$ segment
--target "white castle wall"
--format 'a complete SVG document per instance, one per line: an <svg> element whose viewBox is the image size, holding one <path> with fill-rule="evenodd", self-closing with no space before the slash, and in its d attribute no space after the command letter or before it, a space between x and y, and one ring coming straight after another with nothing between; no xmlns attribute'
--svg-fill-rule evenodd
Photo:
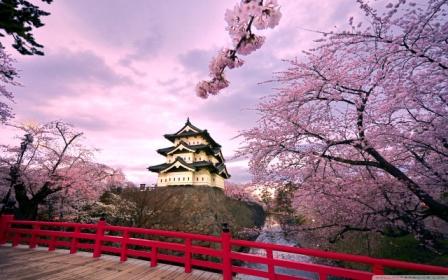
<svg viewBox="0 0 448 280"><path fill-rule="evenodd" d="M194 162L195 154L190 152L186 153L179 153L168 155L166 159L167 159L167 163L171 163L174 162L177 157L181 157L182 159L188 163L190 163Z"/></svg>
<svg viewBox="0 0 448 280"><path fill-rule="evenodd" d="M159 173L157 184L158 187L176 186L183 185L205 185L215 187L224 188L224 178L216 174L211 174L209 170L203 169L196 172L192 171L178 172L169 172ZM185 162L190 163L201 161L209 161L215 164L219 162L213 155L208 155L204 152L194 153L186 151L183 153L178 153L166 156L166 163L173 163L177 157L181 157ZM188 137L183 137L174 141L174 146L177 146L181 140L189 145L209 144L206 140L200 136L192 136Z"/></svg>
<svg viewBox="0 0 448 280"><path fill-rule="evenodd" d="M175 146L177 146L178 145L180 141L182 141L190 145L208 144L208 143L205 139L200 136L191 136L189 137L184 137L176 139L175 138L174 145Z"/></svg>
<svg viewBox="0 0 448 280"><path fill-rule="evenodd" d="M162 187L166 186L185 185L191 185L193 182L194 172L193 172L187 171L189 172L175 172L159 173L157 186L161 186Z"/></svg>

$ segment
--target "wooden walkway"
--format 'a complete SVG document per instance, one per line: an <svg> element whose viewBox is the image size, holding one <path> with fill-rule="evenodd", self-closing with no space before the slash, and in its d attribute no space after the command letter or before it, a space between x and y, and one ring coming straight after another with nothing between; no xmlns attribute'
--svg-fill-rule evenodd
<svg viewBox="0 0 448 280"><path fill-rule="evenodd" d="M129 258L126 262L120 264L119 257L107 255L103 255L97 259L92 258L92 253L80 252L70 255L67 250L62 250L58 249L52 252L47 251L47 248L28 249L27 247L21 246L13 248L9 246L0 246L0 279L19 280L42 280L46 279L50 280L73 280L90 279L113 280L125 279L140 280L146 279L157 280L217 280L222 278L220 274L193 269L192 273L184 273L184 268L160 263L155 267L151 268L148 261Z"/></svg>

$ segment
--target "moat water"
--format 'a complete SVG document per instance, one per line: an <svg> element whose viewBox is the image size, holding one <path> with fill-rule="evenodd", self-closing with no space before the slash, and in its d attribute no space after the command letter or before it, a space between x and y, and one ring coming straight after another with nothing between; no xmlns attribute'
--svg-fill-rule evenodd
<svg viewBox="0 0 448 280"><path fill-rule="evenodd" d="M256 240L257 242L270 243L289 246L296 246L296 243L287 239L280 225L274 217L270 216L266 220L265 224L260 234ZM318 275L314 273L281 267L275 267L275 271L281 274L293 276L298 276L304 279L318 279ZM312 258L305 255L295 254L273 251L274 258L307 263L312 263ZM244 267L267 271L267 265L254 263L246 263ZM238 274L235 279L246 280L250 280L267 279L259 277ZM248 252L251 254L265 256L266 254L265 250L253 248Z"/></svg>

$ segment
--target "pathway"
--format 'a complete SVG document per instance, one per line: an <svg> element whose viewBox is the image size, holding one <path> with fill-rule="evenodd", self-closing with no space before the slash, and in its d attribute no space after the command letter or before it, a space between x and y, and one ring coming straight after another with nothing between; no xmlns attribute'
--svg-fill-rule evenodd
<svg viewBox="0 0 448 280"><path fill-rule="evenodd" d="M24 246L20 246L13 248L9 246L0 246L0 279L17 280L42 280L46 279L57 280L75 280L90 279L113 280L123 279L142 280L146 279L157 280L217 280L222 278L220 274L193 269L192 273L184 273L184 268L160 263L155 267L151 268L148 261L129 258L126 262L120 263L118 256L104 255L96 259L92 258L92 253L83 252L79 252L75 254L69 254L67 250L58 249L52 252L48 252L46 248L29 249Z"/></svg>

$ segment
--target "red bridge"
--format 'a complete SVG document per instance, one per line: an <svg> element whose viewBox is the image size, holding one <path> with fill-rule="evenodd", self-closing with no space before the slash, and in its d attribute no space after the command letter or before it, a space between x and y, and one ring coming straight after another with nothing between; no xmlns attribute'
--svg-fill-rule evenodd
<svg viewBox="0 0 448 280"><path fill-rule="evenodd" d="M100 221L96 224L86 224L66 222L51 222L14 220L13 215L2 215L0 219L0 244L11 242L13 247L23 244L29 245L29 249L38 246L47 246L49 251L53 251L57 248L67 248L71 254L75 254L79 249L92 252L94 258L100 258L103 253L119 256L120 262L126 262L129 256L149 260L150 267L157 267L159 261L163 261L182 265L185 273L192 273L192 268L213 270L221 273L224 280L231 280L234 274L252 275L269 279L287 280L302 279L297 276L285 275L277 272L275 268L285 268L315 273L321 279L327 279L330 275L352 279L371 279L375 275L383 275L386 268L394 268L409 271L409 274L421 273L428 274L448 274L448 268L386 259L301 248L241 240L232 239L230 233L225 231L219 236L214 236L150 229L116 226L109 225L104 221ZM370 271L357 270L319 264L298 262L274 257L274 252L281 252L355 263L360 263L370 267ZM261 249L265 251L265 255L256 255L234 251L234 246ZM233 261L263 264L268 268L266 270L236 266ZM206 260L210 256L216 258L217 262ZM171 241L159 241L160 237L164 237Z"/></svg>

